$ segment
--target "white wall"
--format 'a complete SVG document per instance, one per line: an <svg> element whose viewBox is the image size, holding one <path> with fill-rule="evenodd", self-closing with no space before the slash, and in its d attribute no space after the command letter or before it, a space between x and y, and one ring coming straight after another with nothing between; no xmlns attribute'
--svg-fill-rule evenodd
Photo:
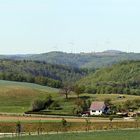
<svg viewBox="0 0 140 140"><path fill-rule="evenodd" d="M94 113L91 109L90 111L90 115L102 115L103 111L101 110L96 110Z"/></svg>

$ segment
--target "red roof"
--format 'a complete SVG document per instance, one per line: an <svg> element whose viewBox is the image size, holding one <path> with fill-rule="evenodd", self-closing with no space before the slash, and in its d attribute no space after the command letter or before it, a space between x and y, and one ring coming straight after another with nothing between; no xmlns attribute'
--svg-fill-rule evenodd
<svg viewBox="0 0 140 140"><path fill-rule="evenodd" d="M104 102L99 102L95 101L97 102L92 102L91 106L90 107L91 110L101 110L105 108L105 106Z"/></svg>

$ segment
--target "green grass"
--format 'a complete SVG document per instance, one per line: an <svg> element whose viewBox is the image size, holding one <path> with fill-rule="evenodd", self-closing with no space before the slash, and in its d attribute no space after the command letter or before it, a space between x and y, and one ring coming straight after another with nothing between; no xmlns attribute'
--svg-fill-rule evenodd
<svg viewBox="0 0 140 140"><path fill-rule="evenodd" d="M23 140L139 140L140 138L140 131L138 130L120 130L118 131L110 131L98 132L82 133L78 133L62 134L56 134L40 136L28 136L17 138L3 138L0 140L20 140L18 139Z"/></svg>
<svg viewBox="0 0 140 140"><path fill-rule="evenodd" d="M0 87L7 86L19 86L23 87L30 88L43 91L47 91L45 90L52 92L57 92L58 90L59 89L49 87L47 86L43 86L36 84L29 83L23 82L18 82L8 81L0 80Z"/></svg>
<svg viewBox="0 0 140 140"><path fill-rule="evenodd" d="M103 101L108 98L112 100L111 101L115 104L117 104L127 101L125 100L129 100L140 99L140 96L128 95L123 95L126 97L121 99L117 97L121 96L118 94L90 94L84 93L86 94L81 94L80 97L82 98L86 98L88 100L90 99L92 101ZM49 110L51 111L47 113L50 114L66 114L71 115L72 113L72 111L75 106L75 102L77 98L77 95L73 94L71 94L70 96L69 94L69 99L67 100L63 97L65 96L60 96L54 99L58 100L62 108L62 110Z"/></svg>
<svg viewBox="0 0 140 140"><path fill-rule="evenodd" d="M61 120L41 120L41 121L37 118L36 120L20 120L20 122L20 123L25 124L33 123L36 124L42 122L40 123L61 123ZM11 120L13 119L10 119L6 120L0 120L0 123L6 123L4 124L13 123L17 123L19 120L14 120L16 119Z"/></svg>
<svg viewBox="0 0 140 140"><path fill-rule="evenodd" d="M78 97L74 94L72 94L70 95L68 100L66 100L64 95L60 95L58 92L60 91L58 89L52 88L45 86L41 86L36 84L17 82L13 82L0 80L0 113L22 113L29 110L31 105L32 101L36 99L42 99L46 98L47 95L51 95L55 101L57 100L61 106L62 109L60 110L49 110L51 111L46 113L49 114L60 114L71 115L72 113L72 111L75 106L75 102L77 98ZM124 95L125 97L124 99L120 99L116 98L120 95L116 94L83 94L79 97L83 98L86 97L86 98L91 100L92 101L102 101L106 99L106 98L110 98L113 102L119 104L117 103L123 102L127 100L140 99L140 96Z"/></svg>
<svg viewBox="0 0 140 140"><path fill-rule="evenodd" d="M29 83L13 82L0 80L0 112L17 113L22 113L28 110L29 110L31 103L34 99L42 99L46 97L47 95L51 94L53 98L58 96L57 94L58 90L56 89L45 86L42 86L34 84Z"/></svg>

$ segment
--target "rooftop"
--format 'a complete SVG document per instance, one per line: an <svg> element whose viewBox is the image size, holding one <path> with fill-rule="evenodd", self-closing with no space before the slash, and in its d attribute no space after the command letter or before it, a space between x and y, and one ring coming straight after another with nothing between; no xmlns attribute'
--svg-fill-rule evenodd
<svg viewBox="0 0 140 140"><path fill-rule="evenodd" d="M94 103L93 101L90 107L91 110L101 110L105 108L105 106L104 102L100 102L96 101Z"/></svg>

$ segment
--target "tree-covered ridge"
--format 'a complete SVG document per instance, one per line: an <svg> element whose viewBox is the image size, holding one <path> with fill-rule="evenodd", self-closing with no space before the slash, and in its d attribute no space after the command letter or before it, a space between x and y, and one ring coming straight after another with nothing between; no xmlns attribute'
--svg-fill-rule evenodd
<svg viewBox="0 0 140 140"><path fill-rule="evenodd" d="M110 50L110 51L99 52L95 53L94 52L90 53L73 53L55 52L50 52L41 54L23 55L14 55L4 56L0 56L0 59L5 58L17 60L27 60L44 61L51 64L66 65L71 67L88 68L99 68L109 66L116 63L121 62L125 60L140 60L140 53L128 53L117 51Z"/></svg>
<svg viewBox="0 0 140 140"><path fill-rule="evenodd" d="M136 94L140 95L140 61L126 61L118 64L116 64L110 67L101 69L96 71L95 73L91 74L84 78L79 81L78 83L85 86L87 91L89 92L96 93L121 93L132 94Z"/></svg>
<svg viewBox="0 0 140 140"><path fill-rule="evenodd" d="M77 68L72 68L65 66L59 65L55 65L49 64L45 62L35 61L28 61L24 60L22 61L4 60L0 60L0 79L5 80L18 81L23 82L27 82L36 83L41 85L45 85L53 87L61 87L63 82L74 82L84 76L86 73L85 71Z"/></svg>
<svg viewBox="0 0 140 140"><path fill-rule="evenodd" d="M96 53L79 53L75 54L73 53L55 52L51 52L42 54L30 55L27 57L23 57L20 59L35 60L44 61L53 64L57 64L71 66L83 68L98 68L106 66L109 66L116 63L126 60L140 60L140 54L138 53L130 53L118 52L104 51L106 52Z"/></svg>

